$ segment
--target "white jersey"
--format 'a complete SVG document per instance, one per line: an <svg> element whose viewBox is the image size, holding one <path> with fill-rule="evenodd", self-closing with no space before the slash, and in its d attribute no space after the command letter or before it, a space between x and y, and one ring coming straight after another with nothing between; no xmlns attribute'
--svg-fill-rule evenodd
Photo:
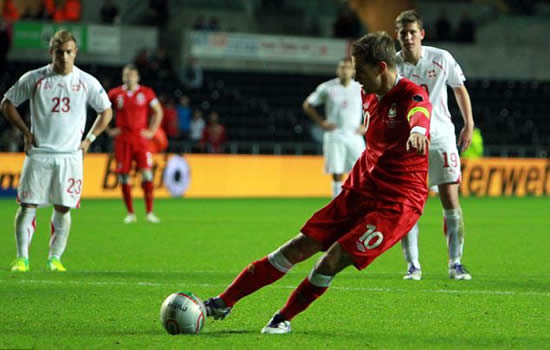
<svg viewBox="0 0 550 350"><path fill-rule="evenodd" d="M361 124L362 120L362 109L361 86L358 82L351 80L348 86L343 86L340 82L339 78L334 78L319 85L313 93L307 98L307 102L315 107L324 104L325 108L325 116L327 121L335 124L337 128L328 133L338 135L346 135L355 133Z"/></svg>
<svg viewBox="0 0 550 350"><path fill-rule="evenodd" d="M416 65L404 61L401 50L397 54L397 64L400 74L427 90L433 108L430 128L431 144L442 142L450 137L455 138L454 127L448 107L447 85L453 88L463 86L465 77L459 65L448 51L428 46L421 46L421 56Z"/></svg>
<svg viewBox="0 0 550 350"><path fill-rule="evenodd" d="M17 107L26 100L30 98L31 124L31 132L34 136L37 145L30 150L31 154L38 153L70 154L78 151L86 125L87 103L98 113L102 112L109 108L111 104L106 93L96 78L74 66L72 73L65 75L58 74L53 71L52 64L27 72L7 91L4 97Z"/></svg>

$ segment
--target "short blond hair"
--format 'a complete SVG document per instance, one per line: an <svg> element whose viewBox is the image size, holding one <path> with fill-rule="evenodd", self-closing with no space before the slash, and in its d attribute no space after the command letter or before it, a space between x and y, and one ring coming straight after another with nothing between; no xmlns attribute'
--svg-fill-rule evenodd
<svg viewBox="0 0 550 350"><path fill-rule="evenodd" d="M74 42L77 47L77 43L76 39L73 33L67 30L63 29L58 31L50 38L49 46L49 50L53 50L53 49L61 46L65 43L70 41Z"/></svg>

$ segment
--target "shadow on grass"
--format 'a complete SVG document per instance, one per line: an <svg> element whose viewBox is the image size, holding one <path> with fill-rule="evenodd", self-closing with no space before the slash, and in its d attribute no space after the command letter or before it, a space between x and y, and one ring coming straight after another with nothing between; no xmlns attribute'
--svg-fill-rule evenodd
<svg viewBox="0 0 550 350"><path fill-rule="evenodd" d="M234 335L245 335L258 334L260 333L256 330L244 329L230 329L232 330L224 329L226 330L211 331L201 332L200 335L202 337L212 337L210 338L226 337Z"/></svg>

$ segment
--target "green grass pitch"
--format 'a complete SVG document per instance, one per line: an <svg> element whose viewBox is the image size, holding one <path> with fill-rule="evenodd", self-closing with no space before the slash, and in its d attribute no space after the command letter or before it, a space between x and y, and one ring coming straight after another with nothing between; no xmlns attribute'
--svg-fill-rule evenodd
<svg viewBox="0 0 550 350"><path fill-rule="evenodd" d="M164 298L174 291L191 291L204 298L218 294L246 264L265 255L296 234L304 221L316 210L327 203L328 199L177 199L156 201L156 212L163 221L156 225L143 222L143 203L137 200L138 224L123 225L124 208L121 200L84 200L81 209L73 211L72 231L63 261L69 272L51 273L45 271L48 246L50 207L38 211L38 227L30 251L31 272L21 274L6 272L15 254L13 223L16 206L13 200L0 200L1 235L0 246L2 270L0 274L0 349L61 348L134 349L226 349L537 349L550 348L550 214L548 198L506 198L498 199L466 198L462 200L467 229L464 262L472 273L473 281L450 281L447 276L446 247L441 229L441 210L437 199L430 198L420 224L420 248L424 277L422 281L402 281L405 266L399 243L361 273L350 267L337 276L328 292L292 322L293 333L285 336L266 336L259 333L272 314L281 307L292 290L306 276L317 257L298 265L283 279L240 301L226 321L208 321L202 332L195 336L169 336L159 323L159 309Z"/></svg>

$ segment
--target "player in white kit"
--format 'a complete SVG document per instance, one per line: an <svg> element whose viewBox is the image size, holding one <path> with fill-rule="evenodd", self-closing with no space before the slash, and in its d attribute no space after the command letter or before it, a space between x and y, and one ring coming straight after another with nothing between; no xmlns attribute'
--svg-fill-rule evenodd
<svg viewBox="0 0 550 350"><path fill-rule="evenodd" d="M1 103L1 109L6 118L23 133L26 155L17 192L18 201L20 205L15 218L15 234L17 250L17 257L10 266L11 271L29 271L29 257L28 250L36 225L36 207L53 204L54 208L51 220L51 235L47 269L51 271L66 271L60 260L65 249L71 225L70 208L78 208L83 184L83 157L90 145L109 123L112 117L111 104L104 90L97 79L73 65L78 49L74 35L66 30L60 30L54 34L49 43L49 52L52 58L52 63L41 68L27 72L6 92ZM28 99L30 100L31 120L30 131L15 107ZM86 123L87 103L99 114L87 136L82 140Z"/></svg>
<svg viewBox="0 0 550 350"><path fill-rule="evenodd" d="M464 121L464 126L459 135L458 144L464 152L471 143L474 126L470 98L464 83L465 78L461 68L449 52L437 48L421 45L425 34L420 16L413 10L408 10L401 13L396 20L396 31L402 50L397 53L397 64L401 74L426 89L433 107L430 130L429 165L429 185L437 185L444 216L444 232L446 237L448 250L448 271L450 279L470 280L471 276L461 263L463 253L464 237L464 222L458 194L458 187L461 180L461 168L454 127L447 103L447 86L451 87L455 96ZM403 279L410 280L421 280L421 268L418 256L418 224L416 224L406 237L402 238L402 247L409 269Z"/></svg>
<svg viewBox="0 0 550 350"><path fill-rule="evenodd" d="M303 104L303 111L325 131L324 135L323 150L325 161L325 172L332 175L332 193L333 199L340 192L344 173L349 172L365 148L364 134L365 130L362 124L362 110L361 85L353 79L354 71L351 59L344 59L339 62L337 69L337 77L319 85L314 92L310 94ZM314 107L324 105L325 116L320 115Z"/></svg>

